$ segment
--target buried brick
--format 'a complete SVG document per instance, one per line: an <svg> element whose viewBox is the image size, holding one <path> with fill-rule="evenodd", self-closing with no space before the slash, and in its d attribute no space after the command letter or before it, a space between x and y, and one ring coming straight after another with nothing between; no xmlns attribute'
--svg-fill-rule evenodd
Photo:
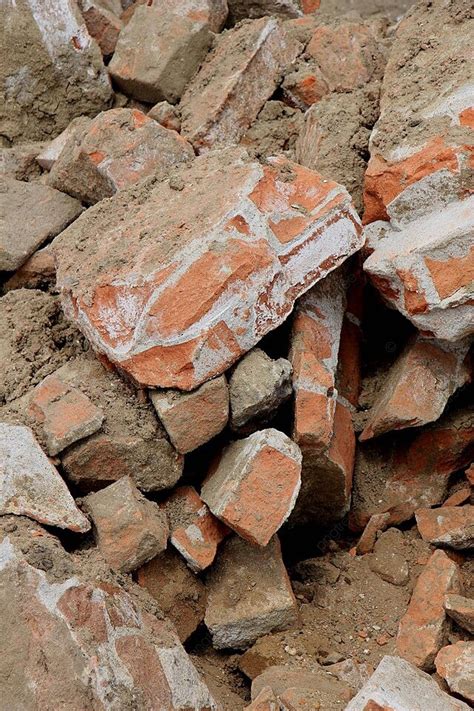
<svg viewBox="0 0 474 711"><path fill-rule="evenodd" d="M444 598L447 593L459 593L461 589L461 582L459 569L456 563L448 557L444 551L437 550L432 555L419 577L414 589L407 611L400 621L396 645L397 653L405 659L426 671L431 671L434 667L435 656L446 642L449 628L449 624L444 607Z"/></svg>
<svg viewBox="0 0 474 711"><path fill-rule="evenodd" d="M64 309L98 350L143 385L190 390L225 370L289 315L295 299L361 247L358 218L345 189L283 158L271 160L265 166L246 160L241 150L230 150L199 157L168 181L144 183L139 190L124 191L86 213L54 242L58 267L57 280ZM100 236L95 240L89 239L91 229Z"/></svg>
<svg viewBox="0 0 474 711"><path fill-rule="evenodd" d="M202 487L201 496L213 513L227 525L248 541L265 547L270 540L290 515L299 492L301 481L301 453L297 445L282 432L269 428L255 433L244 439L231 443L224 451L219 459L212 467Z"/></svg>
<svg viewBox="0 0 474 711"><path fill-rule="evenodd" d="M0 515L11 514L29 517L47 525L71 530L75 532L87 532L91 527L88 519L77 507L65 483L56 469L49 461L28 427L0 423Z"/></svg>
<svg viewBox="0 0 474 711"><path fill-rule="evenodd" d="M139 491L128 476L123 478L98 492L91 494L84 499L84 506L90 515L94 525L94 533L98 547L111 568L123 572L131 572L158 554L166 549L169 530L166 515L161 511L156 503L147 500Z"/></svg>
<svg viewBox="0 0 474 711"><path fill-rule="evenodd" d="M437 673L447 682L451 692L458 694L470 702L474 703L474 641L460 641L442 648L438 653L435 662Z"/></svg>
<svg viewBox="0 0 474 711"><path fill-rule="evenodd" d="M444 607L447 614L461 627L474 635L474 601L473 599L454 594L446 594L444 601Z"/></svg>
<svg viewBox="0 0 474 711"><path fill-rule="evenodd" d="M446 546L457 549L472 548L474 544L474 506L470 505L463 506L443 506L437 509L418 509L415 513L418 530L423 539L436 546Z"/></svg>
<svg viewBox="0 0 474 711"><path fill-rule="evenodd" d="M253 546L235 535L224 543L218 559L207 580L208 600L205 619L205 623L212 636L213 645L216 649L229 648L241 649L249 646L259 637L270 632L286 629L296 623L298 614L296 603L282 558L279 540L275 536L265 548Z"/></svg>
<svg viewBox="0 0 474 711"><path fill-rule="evenodd" d="M164 128L158 123L138 110L119 108L103 112L87 124L83 124L69 136L48 177L48 184L73 196L88 204L92 204L121 190L152 174L164 176L179 165L192 159L194 155L191 145L175 132Z"/></svg>

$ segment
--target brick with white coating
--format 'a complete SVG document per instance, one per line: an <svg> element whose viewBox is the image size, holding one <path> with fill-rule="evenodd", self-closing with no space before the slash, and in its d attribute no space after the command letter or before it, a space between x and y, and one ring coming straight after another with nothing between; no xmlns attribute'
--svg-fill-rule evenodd
<svg viewBox="0 0 474 711"><path fill-rule="evenodd" d="M469 702L474 703L474 641L459 641L455 643L442 648L437 655L435 662L437 673L447 682L450 689L453 694L458 694L464 698Z"/></svg>

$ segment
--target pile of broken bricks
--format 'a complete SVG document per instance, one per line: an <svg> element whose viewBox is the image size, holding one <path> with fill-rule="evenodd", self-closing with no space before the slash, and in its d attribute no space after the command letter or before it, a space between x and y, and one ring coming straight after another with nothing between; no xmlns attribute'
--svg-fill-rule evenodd
<svg viewBox="0 0 474 711"><path fill-rule="evenodd" d="M56 0L46 3L19 0L0 4L0 76L4 100L0 108L1 277L0 320L0 637L14 640L0 663L0 707L7 709L94 709L266 711L461 711L474 702L474 575L469 552L474 547L472 357L474 326L474 92L470 65L474 19L467 0L385 3L368 0L356 15L343 0ZM329 590L354 608L331 630L330 651L307 651ZM394 618L373 616L372 631L348 629L377 575L389 605L393 590ZM355 601L347 588L366 570L368 585Z"/></svg>

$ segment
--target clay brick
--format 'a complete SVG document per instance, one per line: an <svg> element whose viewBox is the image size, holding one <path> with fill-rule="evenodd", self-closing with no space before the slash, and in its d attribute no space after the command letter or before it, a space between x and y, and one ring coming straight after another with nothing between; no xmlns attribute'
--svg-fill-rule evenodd
<svg viewBox="0 0 474 711"><path fill-rule="evenodd" d="M155 503L147 500L139 491L128 476L123 478L98 492L88 495L84 500L84 506L90 515L94 525L94 534L98 547L111 568L123 572L131 572L166 549L169 530L166 516Z"/></svg>
<svg viewBox="0 0 474 711"><path fill-rule="evenodd" d="M454 594L447 594L444 599L444 607L447 614L461 627L474 635L474 601L473 599Z"/></svg>
<svg viewBox="0 0 474 711"><path fill-rule="evenodd" d="M390 431L427 424L439 418L452 394L470 379L470 373L465 358L469 349L469 342L464 342L451 348L435 341L429 341L419 337L410 342L392 367L369 414L367 423L359 439L363 441Z"/></svg>
<svg viewBox="0 0 474 711"><path fill-rule="evenodd" d="M268 421L282 403L290 397L292 392L291 377L292 367L288 360L282 358L272 361L262 349L255 348L246 355L239 363L231 375L230 384L231 426L233 430L245 433L249 433L258 428L258 423L262 424Z"/></svg>
<svg viewBox="0 0 474 711"><path fill-rule="evenodd" d="M371 516L356 546L356 551L358 555L363 555L372 552L377 538L377 533L386 529L391 515L387 512L386 513L378 514Z"/></svg>
<svg viewBox="0 0 474 711"><path fill-rule="evenodd" d="M190 144L173 131L167 130L137 109L122 109L118 108L101 113L87 125L72 132L58 158L55 162L48 177L48 183L88 204L92 204L125 188L152 174L164 175L181 163L185 163L195 157Z"/></svg>
<svg viewBox="0 0 474 711"><path fill-rule="evenodd" d="M420 670L403 659L391 656L385 656L370 679L346 707L344 711L366 711L366 705L371 701L377 704L385 711L404 711L428 708L432 711L467 711L469 707L461 701L452 697L443 691L432 677Z"/></svg>
<svg viewBox="0 0 474 711"><path fill-rule="evenodd" d="M157 602L160 608L166 616L175 625L180 641L184 643L204 619L206 604L206 589L203 582L189 570L178 554L169 549L153 559L137 570L137 579L139 584L146 589Z"/></svg>
<svg viewBox="0 0 474 711"><path fill-rule="evenodd" d="M361 247L358 219L345 189L283 158L273 159L265 166L246 160L239 150L202 156L174 174L172 180L146 184L138 196L132 192L113 197L91 216L86 213L75 231L73 225L54 241L58 269L57 280L64 309L96 348L136 380L147 386L190 390L220 374L288 316L295 299ZM88 240L91 229L101 238Z"/></svg>
<svg viewBox="0 0 474 711"><path fill-rule="evenodd" d="M418 530L424 540L434 545L447 546L457 549L471 548L474 544L474 506L466 505L464 506L446 506L436 509L418 509L415 513Z"/></svg>
<svg viewBox="0 0 474 711"><path fill-rule="evenodd" d="M152 103L164 100L174 103L178 101L186 85L198 68L212 41L212 35L206 21L196 20L176 14L163 3L161 7L144 5L137 6L130 20L121 31L112 60L109 65L110 74L116 84L125 94L141 101Z"/></svg>
<svg viewBox="0 0 474 711"><path fill-rule="evenodd" d="M56 373L45 378L33 391L29 404L29 414L42 428L47 447L47 451L50 456L54 456L73 443L94 433L100 428L104 418L104 413L85 395L78 389L70 386Z"/></svg>
<svg viewBox="0 0 474 711"><path fill-rule="evenodd" d="M56 469L49 461L28 427L0 423L0 471L1 475L0 498L0 515L11 514L32 518L44 524L83 533L90 529L90 523L86 516L78 509L65 483Z"/></svg>
<svg viewBox="0 0 474 711"><path fill-rule="evenodd" d="M213 53L206 60L198 73L188 86L181 100L182 131L198 152L236 144L247 130L268 98L272 95L277 86L284 68L294 60L299 50L300 46L284 29L275 18L264 17L253 21L248 21L226 33L221 39Z"/></svg>
<svg viewBox="0 0 474 711"><path fill-rule="evenodd" d="M270 632L286 629L297 622L297 606L281 556L279 540L275 536L265 548L253 546L238 537L232 537L223 544L218 560L211 571L207 582L208 600L205 619L205 623L211 634L213 645L216 649L229 648L241 649L250 646L258 637Z"/></svg>
<svg viewBox="0 0 474 711"><path fill-rule="evenodd" d="M293 508L300 489L301 477L301 453L297 445L284 434L274 429L271 428L257 432L242 440L234 442L227 447L212 468L203 484L201 496L215 515L246 540L265 547L271 538L287 519Z"/></svg>
<svg viewBox="0 0 474 711"><path fill-rule="evenodd" d="M5 292L16 289L28 288L31 289L44 289L53 284L54 284L56 271L53 250L52 252L51 245L47 246L33 253L11 277L4 283L3 288Z"/></svg>
<svg viewBox="0 0 474 711"><path fill-rule="evenodd" d="M474 703L474 642L464 641L461 641L445 647L440 650L436 658L435 663L437 673L447 682L451 692L458 694L467 700Z"/></svg>
<svg viewBox="0 0 474 711"><path fill-rule="evenodd" d="M229 392L226 379L223 375L205 383L195 390L189 393L183 393L177 390L155 391L150 391L150 398L160 419L177 451L184 454L193 450L206 443L224 429L227 423L229 412Z"/></svg>
<svg viewBox="0 0 474 711"><path fill-rule="evenodd" d="M58 234L81 214L83 208L78 201L51 188L37 183L29 183L3 177L0 181L0 209L3 217L0 235L0 271L12 271L18 269L42 243ZM22 214L22 229L18 229L18 214Z"/></svg>
<svg viewBox="0 0 474 711"><path fill-rule="evenodd" d="M442 550L437 550L432 555L419 577L415 586L407 611L400 621L396 644L397 653L408 661L425 670L429 671L433 669L436 655L446 641L449 625L444 608L444 598L447 593L459 593L461 589L461 582L458 566Z"/></svg>
<svg viewBox="0 0 474 711"><path fill-rule="evenodd" d="M170 542L184 558L191 569L196 573L202 571L212 564L216 556L218 546L229 532L229 529L213 516L192 486L183 486L177 488L164 504L164 509L167 514L170 526Z"/></svg>
<svg viewBox="0 0 474 711"><path fill-rule="evenodd" d="M154 105L148 112L147 116L156 121L164 127L170 130L174 130L180 133L181 127L181 119L177 109L166 101L161 101Z"/></svg>
<svg viewBox="0 0 474 711"><path fill-rule="evenodd" d="M121 8L120 2L113 2L113 0L79 0L78 4L85 22L88 32L97 42L104 57L110 56L114 52L118 37L123 25L122 21L120 20Z"/></svg>

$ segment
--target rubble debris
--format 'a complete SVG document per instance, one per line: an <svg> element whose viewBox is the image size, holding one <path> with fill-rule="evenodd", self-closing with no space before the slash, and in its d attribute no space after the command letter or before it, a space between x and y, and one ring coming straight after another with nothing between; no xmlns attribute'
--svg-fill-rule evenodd
<svg viewBox="0 0 474 711"><path fill-rule="evenodd" d="M446 506L436 509L418 509L415 514L418 529L423 539L436 546L446 546L457 549L472 548L474 544L474 506L470 505L463 506Z"/></svg>
<svg viewBox="0 0 474 711"><path fill-rule="evenodd" d="M234 431L245 433L257 428L257 424L263 424L271 417L282 403L290 398L292 391L291 376L292 368L290 362L283 358L272 360L261 348L254 348L238 363L231 376L229 384L230 388L231 425Z"/></svg>
<svg viewBox="0 0 474 711"><path fill-rule="evenodd" d="M56 271L53 252L50 244L33 253L4 283L3 286L5 293L12 290L25 288L43 290L48 290L54 284Z"/></svg>
<svg viewBox="0 0 474 711"><path fill-rule="evenodd" d="M356 551L358 555L363 555L372 552L376 541L378 533L385 530L390 519L390 513L386 512L384 513L372 515L365 527L356 547Z"/></svg>
<svg viewBox="0 0 474 711"><path fill-rule="evenodd" d="M319 8L320 0L228 0L229 10L233 23L246 18L257 18L269 15L280 16L286 18L298 18L308 13L313 13Z"/></svg>
<svg viewBox="0 0 474 711"><path fill-rule="evenodd" d="M225 376L221 376L208 381L190 393L184 393L177 390L149 390L151 400L164 427L177 451L183 454L194 450L207 442L222 431L227 424L229 413L229 391Z"/></svg>
<svg viewBox="0 0 474 711"><path fill-rule="evenodd" d="M43 452L30 429L26 427L0 423L0 516L7 514L14 514L18 516L26 516L48 525L83 533L88 531L91 527L89 520L77 507L65 483L56 469Z"/></svg>
<svg viewBox="0 0 474 711"><path fill-rule="evenodd" d="M45 170L50 171L59 157L63 149L73 135L77 134L82 135L82 132L86 130L90 124L92 119L85 116L79 116L72 120L64 130L44 147L42 151L36 156L37 163Z"/></svg>
<svg viewBox="0 0 474 711"><path fill-rule="evenodd" d="M122 572L130 572L141 566L159 553L166 549L169 530L166 516L155 503L147 500L139 491L129 477L122 477L120 480L95 493L89 494L84 500L84 506L94 523L94 533L98 547L111 567Z"/></svg>
<svg viewBox="0 0 474 711"><path fill-rule="evenodd" d="M289 709L305 710L343 707L343 703L347 700L348 686L322 668L314 671L301 671L291 670L283 666L275 666L269 668L252 681L252 699L256 699L263 689L268 688L279 698L281 704L280 708ZM297 703L298 697L301 703ZM307 702L305 706L303 699Z"/></svg>
<svg viewBox="0 0 474 711"><path fill-rule="evenodd" d="M282 558L279 541L275 536L265 548L253 546L235 535L223 543L219 557L211 571L207 580L208 599L205 619L205 623L212 636L213 644L216 649L229 648L241 649L249 646L260 636L267 633L288 628L297 622L297 610L296 603Z"/></svg>
<svg viewBox="0 0 474 711"><path fill-rule="evenodd" d="M407 560L400 552L400 545L403 541L403 535L397 528L391 528L385 532L375 541L373 553L369 557L369 565L370 569L384 580L392 584L402 586L409 582L409 569Z"/></svg>
<svg viewBox="0 0 474 711"><path fill-rule="evenodd" d="M0 238L0 271L12 271L19 268L42 244L59 233L81 214L82 206L77 200L49 187L36 183L4 178L0 180L0 208L3 217ZM22 229L18 229L18 214L22 214Z"/></svg>
<svg viewBox="0 0 474 711"><path fill-rule="evenodd" d="M450 617L461 627L474 635L474 600L463 596L450 593L444 596L444 608L449 617Z"/></svg>
<svg viewBox="0 0 474 711"><path fill-rule="evenodd" d="M34 142L14 145L7 147L0 148L0 177L24 181L33 181L41 176L41 169L37 162L37 158L45 148L45 142Z"/></svg>
<svg viewBox="0 0 474 711"><path fill-rule="evenodd" d="M147 116L153 119L166 128L175 131L180 132L181 128L181 119L178 111L176 107L166 101L160 101L153 106L148 112Z"/></svg>
<svg viewBox="0 0 474 711"><path fill-rule="evenodd" d="M214 515L248 541L261 546L265 546L288 518L293 508L300 489L301 477L301 453L298 446L285 434L273 428L269 428L255 433L242 440L231 443L223 452L220 458L212 468L202 486L201 496Z"/></svg>
<svg viewBox="0 0 474 711"><path fill-rule="evenodd" d="M107 57L113 54L123 24L120 17L122 11L120 0L78 0L78 4L88 31L91 37L96 40L104 57Z"/></svg>
<svg viewBox="0 0 474 711"><path fill-rule="evenodd" d="M437 673L447 682L449 687L452 692L458 694L470 702L474 702L474 642L464 641L460 641L442 648L438 653L435 662Z"/></svg>

